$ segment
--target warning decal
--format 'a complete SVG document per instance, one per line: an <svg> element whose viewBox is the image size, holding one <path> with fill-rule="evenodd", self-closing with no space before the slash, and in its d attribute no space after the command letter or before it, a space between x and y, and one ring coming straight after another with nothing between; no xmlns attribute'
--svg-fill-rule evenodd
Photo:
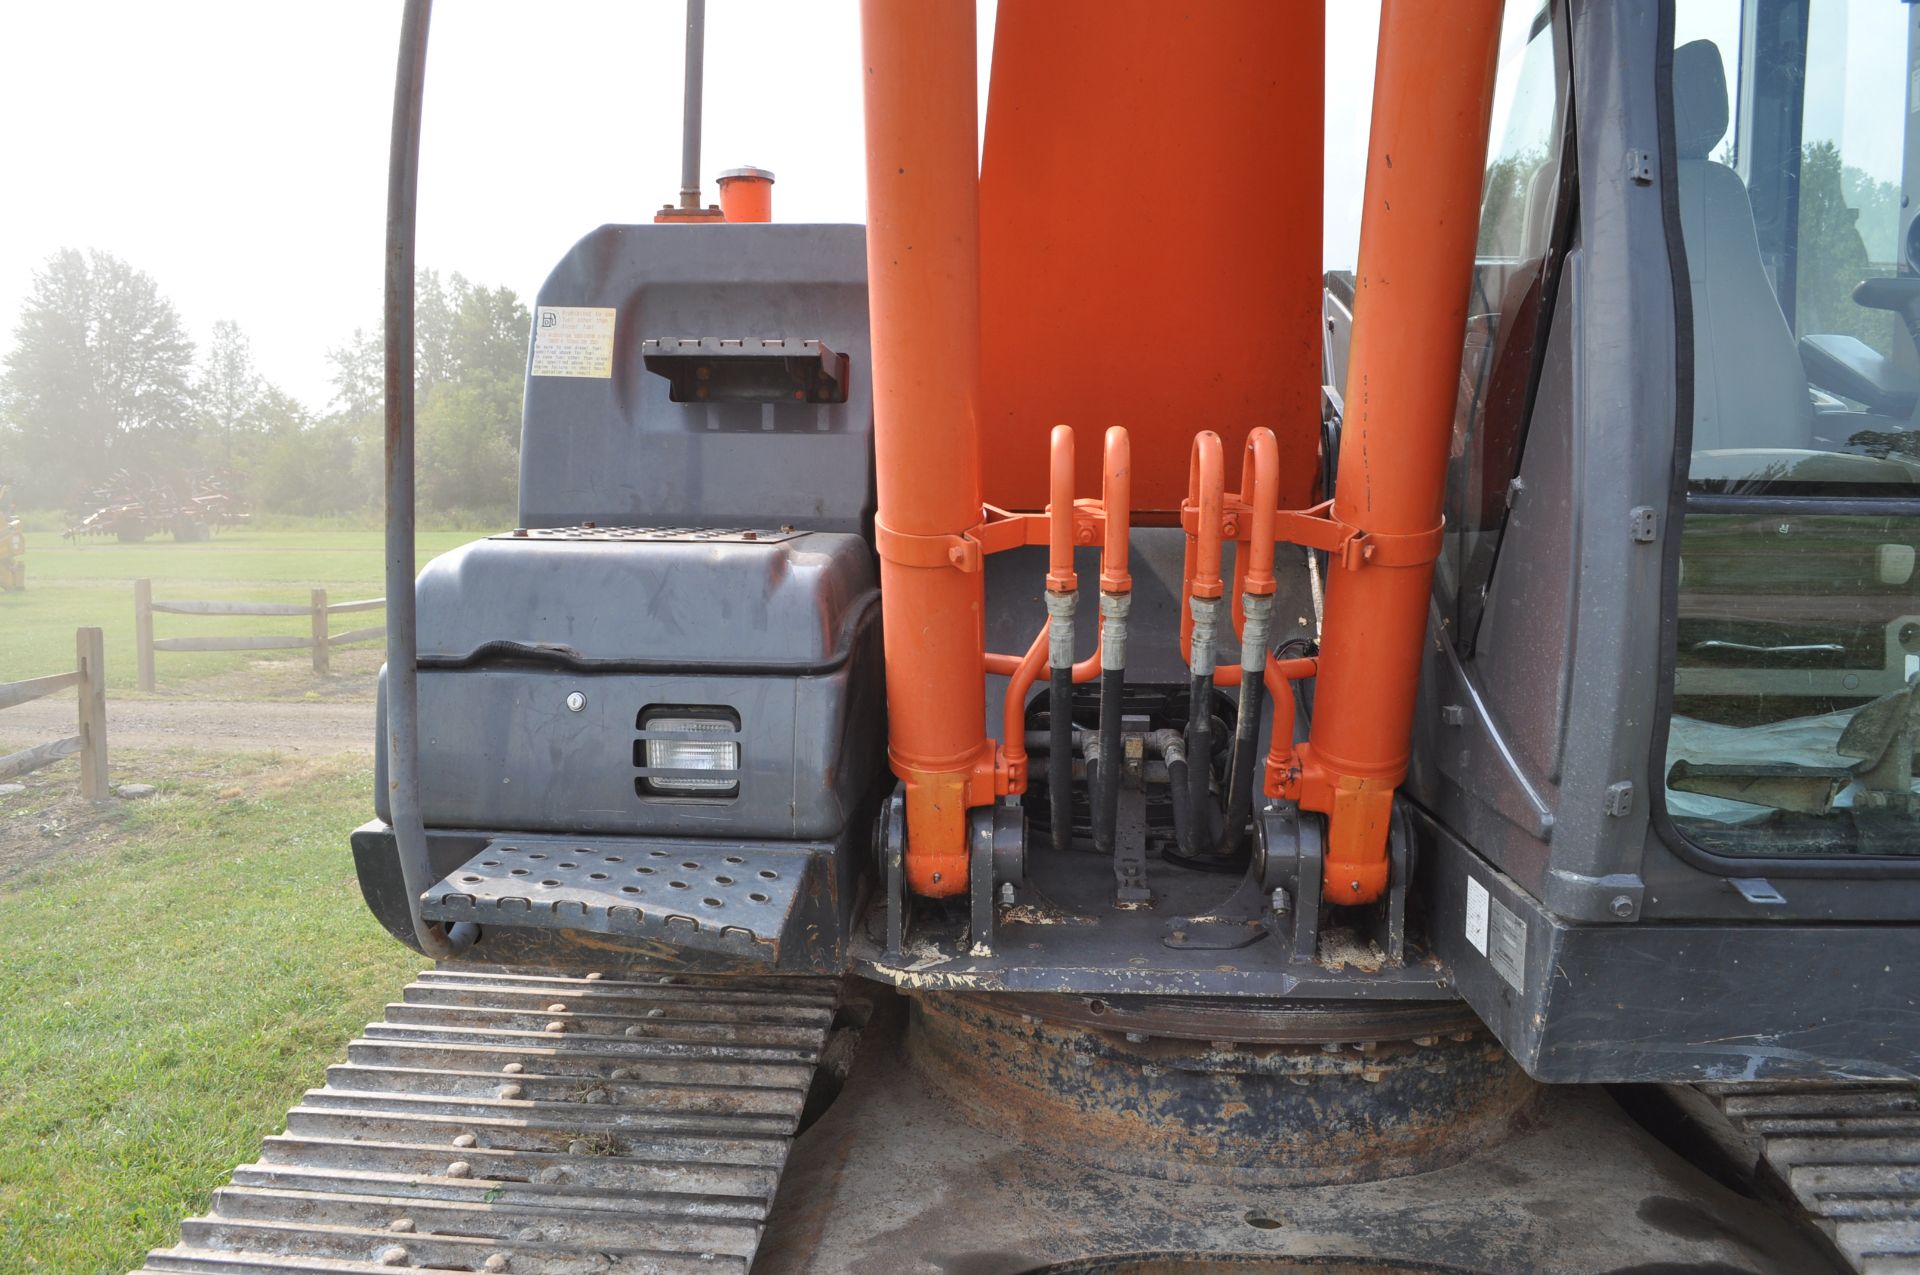
<svg viewBox="0 0 1920 1275"><path fill-rule="evenodd" d="M1466 877L1465 935L1476 950L1484 956L1487 952L1489 917L1488 912L1489 894L1485 887L1470 875Z"/></svg>
<svg viewBox="0 0 1920 1275"><path fill-rule="evenodd" d="M540 306L535 310L531 375L611 379L616 309L609 307L568 307Z"/></svg>
<svg viewBox="0 0 1920 1275"><path fill-rule="evenodd" d="M1491 899L1487 955L1494 969L1517 991L1524 991L1525 970L1526 922L1498 899Z"/></svg>

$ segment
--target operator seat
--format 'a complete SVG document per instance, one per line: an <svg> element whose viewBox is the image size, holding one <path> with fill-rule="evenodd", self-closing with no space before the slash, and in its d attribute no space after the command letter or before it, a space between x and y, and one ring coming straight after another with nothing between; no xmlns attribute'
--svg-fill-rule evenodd
<svg viewBox="0 0 1920 1275"><path fill-rule="evenodd" d="M1760 257L1751 204L1744 183L1731 168L1707 158L1727 132L1731 112L1721 52L1711 40L1697 40L1675 49L1672 74L1681 224L1690 279L1694 327L1694 452L1726 448L1812 448L1814 411L1797 346Z"/></svg>

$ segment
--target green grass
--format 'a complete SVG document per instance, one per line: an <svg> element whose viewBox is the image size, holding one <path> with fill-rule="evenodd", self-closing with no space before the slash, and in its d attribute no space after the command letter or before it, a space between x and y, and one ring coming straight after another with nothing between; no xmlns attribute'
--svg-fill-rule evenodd
<svg viewBox="0 0 1920 1275"><path fill-rule="evenodd" d="M150 578L156 600L224 600L307 604L311 587L327 588L331 602L377 597L384 593L382 535L376 530L242 528L224 531L204 543L177 543L165 537L134 545L107 540L63 541L51 533L29 533L26 557L29 584L25 591L0 594L0 683L62 671L73 667L75 628L96 625L104 630L109 689L121 694L135 687L133 580ZM187 691L193 681L232 671L259 659L305 658L298 650L260 653L156 653L157 686L161 693ZM202 617L163 615L154 617L157 638L234 634L304 636L310 627L306 617ZM421 532L416 553L419 563L482 534L468 531ZM344 630L378 624L384 612L337 615L335 624Z"/></svg>
<svg viewBox="0 0 1920 1275"><path fill-rule="evenodd" d="M7 956L0 963L0 1272L125 1272L152 1246L174 1243L180 1218L205 1209L210 1191L282 1124L285 1112L420 965L366 913L355 880L346 835L367 813L370 793L365 761L152 755L141 770L175 776L155 799L92 810L66 795L68 784L38 786L0 811L1 866L1 928Z"/></svg>

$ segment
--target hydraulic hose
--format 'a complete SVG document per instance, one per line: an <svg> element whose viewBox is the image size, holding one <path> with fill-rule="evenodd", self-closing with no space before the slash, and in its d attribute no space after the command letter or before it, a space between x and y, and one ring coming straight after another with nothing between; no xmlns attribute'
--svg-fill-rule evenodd
<svg viewBox="0 0 1920 1275"><path fill-rule="evenodd" d="M1102 652L1099 715L1099 770L1092 772L1093 828L1096 849L1111 856L1115 851L1122 753L1122 723L1132 581L1128 569L1130 522L1130 439L1124 427L1110 427L1104 439L1102 505L1106 519L1100 580L1101 644Z"/></svg>
<svg viewBox="0 0 1920 1275"><path fill-rule="evenodd" d="M1211 774L1213 677L1222 589L1220 574L1224 474L1221 441L1213 431L1201 431L1193 440L1188 502L1195 516L1195 529L1190 541L1187 581L1191 627L1188 660L1191 676L1186 738L1189 761L1188 786L1188 842L1180 848L1189 857L1212 852Z"/></svg>
<svg viewBox="0 0 1920 1275"><path fill-rule="evenodd" d="M1073 566L1073 514L1074 458L1073 431L1063 425L1054 427L1050 440L1049 568L1046 597L1050 666L1048 787L1051 840L1056 851L1072 848L1073 673L1078 583Z"/></svg>
<svg viewBox="0 0 1920 1275"><path fill-rule="evenodd" d="M1275 547L1274 534L1278 488L1278 446L1272 431L1263 427L1249 432L1243 456L1242 499L1251 512L1243 570L1236 571L1243 577L1241 647L1240 699L1232 752L1228 770L1228 798L1221 854L1236 859L1244 846L1254 784L1266 664L1276 583L1273 573ZM1243 565L1236 554L1237 569Z"/></svg>
<svg viewBox="0 0 1920 1275"><path fill-rule="evenodd" d="M384 299L385 375L385 591L388 605L386 714L388 802L415 942L426 955L442 960L461 954L478 938L478 927L466 922L447 928L422 917L422 897L436 880L429 854L419 794L418 670L415 577L414 263L420 129L431 0L407 0L396 77L389 172Z"/></svg>

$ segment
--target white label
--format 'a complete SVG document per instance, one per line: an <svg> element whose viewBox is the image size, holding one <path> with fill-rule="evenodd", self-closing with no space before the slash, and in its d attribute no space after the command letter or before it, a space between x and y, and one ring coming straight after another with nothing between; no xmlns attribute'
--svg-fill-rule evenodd
<svg viewBox="0 0 1920 1275"><path fill-rule="evenodd" d="M1465 935L1476 950L1484 955L1488 952L1489 894L1485 887L1469 874L1466 882Z"/></svg>
<svg viewBox="0 0 1920 1275"><path fill-rule="evenodd" d="M531 375L611 379L616 312L614 308L540 306L535 311Z"/></svg>
<svg viewBox="0 0 1920 1275"><path fill-rule="evenodd" d="M1525 970L1526 922L1499 900L1490 900L1490 926L1487 933L1488 947L1484 949L1494 969L1517 991L1524 990Z"/></svg>

